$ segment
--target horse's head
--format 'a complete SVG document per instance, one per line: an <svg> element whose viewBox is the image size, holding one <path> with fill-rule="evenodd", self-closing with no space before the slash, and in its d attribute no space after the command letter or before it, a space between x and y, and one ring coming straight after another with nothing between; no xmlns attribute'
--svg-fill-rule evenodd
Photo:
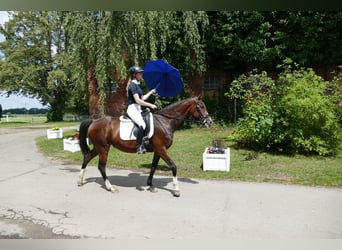
<svg viewBox="0 0 342 250"><path fill-rule="evenodd" d="M213 122L207 111L206 106L202 99L201 100L201 96L197 97L195 97L193 98L194 102L194 104L190 111L191 115L196 119L199 120L202 125L208 128L212 125Z"/></svg>

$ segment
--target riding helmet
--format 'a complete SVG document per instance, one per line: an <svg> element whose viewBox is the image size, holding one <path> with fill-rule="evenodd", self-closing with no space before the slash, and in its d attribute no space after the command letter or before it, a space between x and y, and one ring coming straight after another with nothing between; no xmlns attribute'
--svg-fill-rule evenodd
<svg viewBox="0 0 342 250"><path fill-rule="evenodd" d="M129 72L131 77L134 77L135 74L138 73L145 71L139 66L133 66L129 68Z"/></svg>

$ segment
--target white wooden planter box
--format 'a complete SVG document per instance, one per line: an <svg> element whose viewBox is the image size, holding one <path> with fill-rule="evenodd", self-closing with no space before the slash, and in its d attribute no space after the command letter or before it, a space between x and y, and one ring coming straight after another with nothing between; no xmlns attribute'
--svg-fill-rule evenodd
<svg viewBox="0 0 342 250"><path fill-rule="evenodd" d="M209 148L207 147L204 152L203 155L203 170L206 171L230 171L230 148L225 149L224 153L222 154L209 154L208 151Z"/></svg>
<svg viewBox="0 0 342 250"><path fill-rule="evenodd" d="M73 152L80 151L79 140L75 139L77 140L67 139L63 139L63 146L64 150Z"/></svg>
<svg viewBox="0 0 342 250"><path fill-rule="evenodd" d="M63 149L67 151L74 152L80 151L79 140L75 139L73 141L70 137L69 139L63 139ZM87 137L87 143L89 147L89 142Z"/></svg>
<svg viewBox="0 0 342 250"><path fill-rule="evenodd" d="M47 138L50 139L63 138L63 131L62 129L56 130L47 129Z"/></svg>

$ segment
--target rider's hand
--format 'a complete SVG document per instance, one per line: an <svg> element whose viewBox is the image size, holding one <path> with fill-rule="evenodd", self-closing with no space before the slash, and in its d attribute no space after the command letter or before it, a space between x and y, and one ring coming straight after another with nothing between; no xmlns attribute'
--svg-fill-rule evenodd
<svg viewBox="0 0 342 250"><path fill-rule="evenodd" d="M151 106L150 106L153 110L158 108L157 107L155 104L151 104Z"/></svg>

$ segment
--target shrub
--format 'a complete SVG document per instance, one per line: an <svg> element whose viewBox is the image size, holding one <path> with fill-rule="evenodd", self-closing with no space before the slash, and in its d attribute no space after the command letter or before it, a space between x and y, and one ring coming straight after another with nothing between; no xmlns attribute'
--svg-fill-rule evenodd
<svg viewBox="0 0 342 250"><path fill-rule="evenodd" d="M282 143L284 148L291 153L315 152L321 155L335 154L338 148L340 129L334 111L334 107L330 98L324 93L328 84L318 76L310 69L308 70L299 70L292 73L287 72L281 75L279 81L282 86L283 91L282 96L277 106L280 114L281 124L277 124L286 134Z"/></svg>
<svg viewBox="0 0 342 250"><path fill-rule="evenodd" d="M340 125L342 125L342 71L340 71L339 74L337 74L331 82L328 82L327 91L326 89L327 94L330 98L334 106L334 110ZM339 68L342 69L342 67Z"/></svg>
<svg viewBox="0 0 342 250"><path fill-rule="evenodd" d="M253 148L262 150L269 149L281 151L288 153L317 153L321 155L329 155L336 154L340 143L340 129L334 111L334 107L330 98L325 93L327 84L310 69L308 70L297 70L293 72L286 71L280 75L277 85L263 72L260 74L252 73L247 76L243 75L233 82L230 91L230 95L244 100L243 110L244 117L238 121L234 138L239 144Z"/></svg>
<svg viewBox="0 0 342 250"><path fill-rule="evenodd" d="M232 82L231 88L228 94L229 97L239 99L243 101L243 118L239 119L236 131L234 134L234 139L239 142L243 146L247 146L256 149L272 147L272 142L276 136L273 129L275 119L278 115L274 110L274 97L277 96L277 89L274 81L268 77L266 72L262 72L259 74L255 72L252 72L247 75L242 75L237 79Z"/></svg>

